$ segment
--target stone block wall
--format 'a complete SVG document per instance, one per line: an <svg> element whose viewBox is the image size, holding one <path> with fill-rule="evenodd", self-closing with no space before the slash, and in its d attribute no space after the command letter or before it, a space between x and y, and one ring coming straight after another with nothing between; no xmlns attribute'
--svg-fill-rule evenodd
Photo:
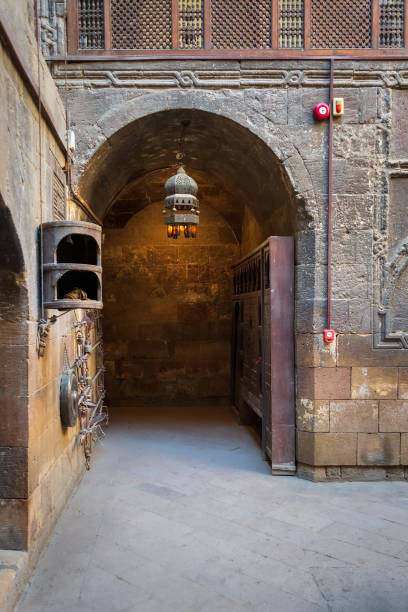
<svg viewBox="0 0 408 612"><path fill-rule="evenodd" d="M408 141L405 127L408 89L407 62L335 60L334 94L345 99L345 115L334 120L333 151L332 326L338 334L336 344L326 347L321 336L327 324L327 242L328 124L314 122L311 111L316 103L329 100L329 68L327 60L301 61L193 61L171 60L150 64L138 62L56 65L53 72L60 87L67 91L80 134L77 161L79 187L87 189L93 161L103 158L117 131L163 109L185 108L211 113L237 123L259 137L275 154L281 176L292 186L297 205L296 226L296 329L299 474L314 478L405 478L406 439L400 381L408 364L407 253L408 227L406 214ZM282 188L278 200L261 210L262 227L268 234L285 234L289 228L283 223L290 199ZM266 169L256 157L257 146L248 150L247 168L258 175L257 192L272 203L272 195L265 186L275 166ZM259 212L261 198L256 197L246 205ZM384 422L386 411L393 416L393 432Z"/></svg>
<svg viewBox="0 0 408 612"><path fill-rule="evenodd" d="M6 48L0 44L0 106L2 117L0 124L0 214L2 221L1 237L0 288L0 420L0 548L30 550L33 561L44 543L84 467L83 451L78 441L78 427L66 431L60 424L59 391L61 373L66 367L67 360L72 363L74 351L72 325L76 317L81 319L81 312L64 315L51 325L44 356L40 357L37 351L37 336L38 322L42 315L40 306L39 229L41 222L53 220L53 184L55 168L63 176L66 159L55 134L64 143L66 125L65 110L48 68L41 56L38 64L37 45L35 35L34 2L15 3L5 0L0 6L0 18L10 27L17 45L16 51L35 84L41 79L41 93L55 129L39 117L38 108ZM82 212L74 205L66 210L69 217L84 218ZM61 312L45 311L45 318Z"/></svg>
<svg viewBox="0 0 408 612"><path fill-rule="evenodd" d="M158 202L148 206L132 218L123 229L106 229L103 253L104 281L104 326L106 378L108 396L110 405L139 403L144 404L161 403L196 402L227 398L230 394L230 362L232 266L239 254L239 248L234 235L227 223L218 213L203 206L197 238L193 240L180 237L176 240L168 240L161 212L163 204Z"/></svg>

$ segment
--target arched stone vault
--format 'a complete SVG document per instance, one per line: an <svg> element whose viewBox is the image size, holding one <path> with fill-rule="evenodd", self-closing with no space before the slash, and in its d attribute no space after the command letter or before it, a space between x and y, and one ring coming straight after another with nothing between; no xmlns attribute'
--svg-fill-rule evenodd
<svg viewBox="0 0 408 612"><path fill-rule="evenodd" d="M85 131L78 144L78 191L101 219L110 213L106 220L108 224L123 223L149 203L160 200L163 196L162 186L173 170L182 120L191 121L186 133L186 169L197 179L204 205L218 208L240 239L245 210L249 209L263 229L262 234L292 234L296 232L297 219L305 217L305 202L311 203L314 199L311 181L300 154L283 131L260 112L246 112L235 98L221 92L165 91L158 93L142 95L113 107Z"/></svg>
<svg viewBox="0 0 408 612"><path fill-rule="evenodd" d="M28 293L26 283L25 264L22 248L10 210L6 206L0 194L0 378L0 449L3 465L8 467L3 473L0 489L0 548L25 549L27 544L28 480L28 415L27 404L28 382Z"/></svg>
<svg viewBox="0 0 408 612"><path fill-rule="evenodd" d="M77 190L104 223L106 238L104 248L104 323L108 393L111 401L174 401L227 396L229 389L232 264L270 235L295 235L305 216L304 199L313 195L309 175L298 152L286 135L260 111L245 112L236 99L221 92L186 92L172 91L139 96L111 109L80 132L77 154L79 169ZM166 181L175 171L182 124L189 121L185 134L185 168L198 183L202 214L197 245L184 240L168 241L160 214Z"/></svg>

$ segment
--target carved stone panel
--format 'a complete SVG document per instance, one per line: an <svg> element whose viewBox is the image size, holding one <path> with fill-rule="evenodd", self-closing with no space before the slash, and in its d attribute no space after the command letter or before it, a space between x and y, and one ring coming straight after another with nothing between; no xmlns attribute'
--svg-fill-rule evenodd
<svg viewBox="0 0 408 612"><path fill-rule="evenodd" d="M65 23L66 11L66 5L65 0L40 0L38 4L38 15L40 27L40 33L42 53L46 57L56 55L64 55L66 48Z"/></svg>

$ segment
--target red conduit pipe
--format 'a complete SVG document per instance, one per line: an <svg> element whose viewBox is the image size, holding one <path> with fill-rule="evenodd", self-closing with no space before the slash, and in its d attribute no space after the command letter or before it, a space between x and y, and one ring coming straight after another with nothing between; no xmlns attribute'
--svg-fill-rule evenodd
<svg viewBox="0 0 408 612"><path fill-rule="evenodd" d="M331 271L332 249L332 200L333 178L333 110L334 88L334 58L330 58L330 84L329 105L331 110L329 118L328 156L328 214L327 237L328 244L327 257L327 329L331 330L331 298L332 278Z"/></svg>

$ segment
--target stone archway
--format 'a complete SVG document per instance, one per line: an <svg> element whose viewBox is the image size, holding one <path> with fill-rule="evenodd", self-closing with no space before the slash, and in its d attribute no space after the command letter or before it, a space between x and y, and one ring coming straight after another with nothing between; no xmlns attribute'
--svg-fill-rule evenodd
<svg viewBox="0 0 408 612"><path fill-rule="evenodd" d="M186 136L186 170L198 181L203 211L208 211L207 237L213 219L218 215L231 239L229 267L234 258L246 254L269 235L292 236L310 220L309 207L314 201L314 192L302 159L285 132L267 122L261 113L245 114L233 101L212 92L172 92L140 97L105 113L94 125L93 156L85 145L90 132L79 146L82 168L78 185L79 192L105 224L105 338L107 350L108 388L115 402L129 399L136 389L145 389L146 371L150 371L153 385L159 378L174 387L179 376L189 388L191 382L177 357L183 352L191 362L193 333L187 333L190 348L171 351L169 345L177 345L187 322L180 317L180 309L172 313L173 319L168 320L160 277L169 279L168 267L174 264L173 255L156 234L162 231L160 215L164 181L174 172L176 151L182 121L190 121ZM143 297L154 294L162 303L160 326L154 326L139 302L134 304L128 291L120 288L135 285ZM200 262L182 255L184 287L191 297L186 302L202 308L203 299L188 281L188 266L198 267ZM140 322L126 321L130 310L136 312ZM160 361L152 368L151 359L156 351ZM209 353L208 361L217 363L216 353ZM205 245L215 250L221 246L210 241ZM223 321L230 328L231 310ZM230 299L226 289L218 301ZM230 358L224 345L221 359ZM177 401L181 395L168 393L172 400ZM200 279L201 289L207 284L208 279ZM214 304L207 302L203 308L208 311ZM140 354L140 343L149 347ZM151 271L160 264L160 273ZM142 403L151 400L142 394ZM208 382L212 372L205 371ZM124 307L128 315L120 317ZM209 338L198 337L204 344ZM172 308L178 298L173 295Z"/></svg>
<svg viewBox="0 0 408 612"><path fill-rule="evenodd" d="M187 113L197 111L229 121L233 125L242 127L244 132L256 136L254 140L262 144L274 160L274 164L279 166L280 178L285 180L297 201L296 206L299 218L311 221L316 217L316 195L309 172L295 142L296 138L274 121L275 110L273 106L273 100L266 96L261 97L256 90L242 92L238 95L229 95L222 90L217 91L179 90L162 90L156 93L138 91L136 96L112 105L107 101L91 109L91 116L82 121L76 151L77 173L76 180L79 193L92 207L95 213L103 216L104 210L100 211L97 199L99 194L94 190L95 183L99 183L101 188L102 200L110 205L117 194L113 188L106 191L106 184L100 184L102 172L106 168L119 141L118 138L134 126L135 130L142 122L167 111L183 112ZM264 107L269 101L271 106ZM100 109L109 109L100 113ZM118 176L118 184L122 178Z"/></svg>
<svg viewBox="0 0 408 612"><path fill-rule="evenodd" d="M0 454L2 464L0 490L0 548L25 550L27 546L28 480L28 416L27 412L28 306L24 258L16 230L10 212L0 196L0 369L1 373L0 382Z"/></svg>

